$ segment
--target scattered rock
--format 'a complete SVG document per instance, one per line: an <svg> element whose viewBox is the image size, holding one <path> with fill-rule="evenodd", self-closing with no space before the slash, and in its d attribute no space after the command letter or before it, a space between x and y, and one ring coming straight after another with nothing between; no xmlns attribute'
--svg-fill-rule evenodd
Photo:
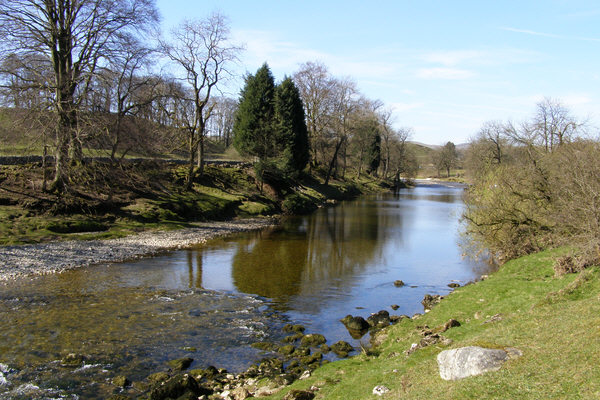
<svg viewBox="0 0 600 400"><path fill-rule="evenodd" d="M309 367L316 363L320 362L321 361L323 357L322 353L317 351L314 354L307 356L301 358L301 363Z"/></svg>
<svg viewBox="0 0 600 400"><path fill-rule="evenodd" d="M325 354L329 353L331 351L331 347L326 344L322 344L319 348L322 353Z"/></svg>
<svg viewBox="0 0 600 400"><path fill-rule="evenodd" d="M393 310L395 310L399 309L400 306L396 304L394 304L390 306Z"/></svg>
<svg viewBox="0 0 600 400"><path fill-rule="evenodd" d="M382 396L386 393L390 392L390 389L385 386L381 385L377 385L379 386L374 387L372 391L373 394L378 396Z"/></svg>
<svg viewBox="0 0 600 400"><path fill-rule="evenodd" d="M234 400L244 400L253 396L251 394L246 388L242 387L239 387L234 389L230 392L230 397Z"/></svg>
<svg viewBox="0 0 600 400"><path fill-rule="evenodd" d="M289 343L293 343L300 339L302 339L304 335L301 333L296 333L296 334L288 336L287 336L282 340L285 342Z"/></svg>
<svg viewBox="0 0 600 400"><path fill-rule="evenodd" d="M123 388L124 388L131 385L131 381L124 376L118 376L112 379L112 384L118 387Z"/></svg>
<svg viewBox="0 0 600 400"><path fill-rule="evenodd" d="M85 356L78 354L73 353L69 353L61 360L60 365L63 367L73 368L77 368L81 366L84 362L85 360Z"/></svg>
<svg viewBox="0 0 600 400"><path fill-rule="evenodd" d="M149 381L153 384L156 384L167 380L171 377L168 373L164 372L158 372L148 376L147 379Z"/></svg>
<svg viewBox="0 0 600 400"><path fill-rule="evenodd" d="M186 369L190 366L193 361L193 359L188 357L172 360L167 363L172 370L175 371L182 371Z"/></svg>
<svg viewBox="0 0 600 400"><path fill-rule="evenodd" d="M348 357L348 353L352 352L354 350L353 346L348 343L344 341L338 341L331 346L332 351L337 355L342 358Z"/></svg>
<svg viewBox="0 0 600 400"><path fill-rule="evenodd" d="M287 324L281 329L285 332L291 332L302 333L305 331L305 327L301 325L297 325Z"/></svg>
<svg viewBox="0 0 600 400"><path fill-rule="evenodd" d="M401 280L398 280L394 281L394 286L399 287L401 287L405 285L405 283Z"/></svg>
<svg viewBox="0 0 600 400"><path fill-rule="evenodd" d="M390 317L388 311L382 310L378 312L373 314L372 313L367 319L368 324L373 328L380 328L388 326L390 323Z"/></svg>
<svg viewBox="0 0 600 400"><path fill-rule="evenodd" d="M310 400L314 399L315 395L314 393L310 391L300 390L292 390L286 394L283 398L283 400Z"/></svg>
<svg viewBox="0 0 600 400"><path fill-rule="evenodd" d="M178 375L159 385L153 388L150 393L149 400L156 400L177 399L187 396L182 398L194 398L192 396L196 396L195 399L199 396L212 394L212 391L199 385L197 381L192 377L186 374L187 375Z"/></svg>
<svg viewBox="0 0 600 400"><path fill-rule="evenodd" d="M461 326L460 322L454 319L450 319L443 325L437 328L436 329L437 332L445 332L449 329L454 327L458 327Z"/></svg>
<svg viewBox="0 0 600 400"><path fill-rule="evenodd" d="M285 374L281 374L277 376L273 379L273 382L278 386L288 386L292 384L296 379L296 376L292 374L287 373Z"/></svg>
<svg viewBox="0 0 600 400"><path fill-rule="evenodd" d="M310 347L314 347L326 343L326 340L324 336L320 334L310 334L303 336L301 340L301 346Z"/></svg>
<svg viewBox="0 0 600 400"><path fill-rule="evenodd" d="M356 316L348 315L342 319L341 318L341 322L345 325L347 329L358 330L358 331L368 329L369 327L369 323L363 318L359 316Z"/></svg>
<svg viewBox="0 0 600 400"><path fill-rule="evenodd" d="M288 345L286 345L279 347L278 351L280 354L288 356L294 353L295 349L296 349L294 345L290 344Z"/></svg>
<svg viewBox="0 0 600 400"><path fill-rule="evenodd" d="M483 322L484 324L496 322L501 321L503 318L502 314L496 314L487 320Z"/></svg>
<svg viewBox="0 0 600 400"><path fill-rule="evenodd" d="M455 380L482 374L486 372L499 370L504 362L510 358L506 350L498 349L492 349L472 346L455 349L442 351L437 358L438 365L441 378L445 380ZM511 350L511 353L518 357L521 353L516 349L517 351Z"/></svg>
<svg viewBox="0 0 600 400"><path fill-rule="evenodd" d="M311 371L309 370L305 370L301 375L299 378L300 380L304 380L309 378L311 375Z"/></svg>
<svg viewBox="0 0 600 400"><path fill-rule="evenodd" d="M368 322L364 318L357 316L348 315L340 320L345 326L353 339L359 339L366 334L370 326Z"/></svg>
<svg viewBox="0 0 600 400"><path fill-rule="evenodd" d="M266 351L272 351L276 348L275 344L268 342L256 342L251 344L251 347L261 350Z"/></svg>
<svg viewBox="0 0 600 400"><path fill-rule="evenodd" d="M443 298L443 296L439 295L434 295L426 294L421 302L424 307L425 310L429 310L435 305L439 303Z"/></svg>
<svg viewBox="0 0 600 400"><path fill-rule="evenodd" d="M460 287L460 284L453 282L451 284L450 282L447 286L451 288L456 288Z"/></svg>

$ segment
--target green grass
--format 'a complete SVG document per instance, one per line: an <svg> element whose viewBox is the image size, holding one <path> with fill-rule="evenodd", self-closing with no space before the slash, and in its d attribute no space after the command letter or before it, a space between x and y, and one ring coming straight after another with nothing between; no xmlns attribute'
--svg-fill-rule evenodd
<svg viewBox="0 0 600 400"><path fill-rule="evenodd" d="M291 388L306 389L313 385L321 387L316 398L331 399L373 399L372 390L376 385L384 385L392 390L383 399L585 399L600 398L600 371L597 366L600 355L600 271L596 267L577 275L555 277L552 268L553 259L565 249L544 252L509 262L485 281L457 289L430 312L415 320L406 320L386 330L387 339L370 355L363 354L350 359L324 365L308 380L296 382ZM499 371L451 382L444 381L439 376L436 357L441 350L476 345L496 348L515 347L523 351L523 356L507 362ZM416 351L409 356L403 352L420 341L417 326L427 325L433 329L451 318L459 320L463 324L442 334L454 341L450 346L433 345ZM495 314L501 314L501 321L483 323ZM279 399L285 395L287 389L272 397Z"/></svg>

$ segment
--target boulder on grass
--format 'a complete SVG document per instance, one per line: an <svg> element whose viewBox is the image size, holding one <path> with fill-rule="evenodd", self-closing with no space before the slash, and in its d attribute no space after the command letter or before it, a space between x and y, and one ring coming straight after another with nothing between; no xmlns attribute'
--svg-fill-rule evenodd
<svg viewBox="0 0 600 400"><path fill-rule="evenodd" d="M442 351L437 358L438 365L441 378L445 380L456 380L468 377L482 374L489 371L495 371L499 370L504 362L510 358L517 357L521 355L520 351L516 349L511 349L507 351L500 349L492 349L472 346L455 349Z"/></svg>

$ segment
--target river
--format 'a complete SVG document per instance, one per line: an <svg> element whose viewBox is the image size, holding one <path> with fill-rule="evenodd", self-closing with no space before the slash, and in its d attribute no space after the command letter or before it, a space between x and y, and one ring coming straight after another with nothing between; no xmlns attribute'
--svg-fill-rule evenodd
<svg viewBox="0 0 600 400"><path fill-rule="evenodd" d="M485 273L487 266L461 257L459 217L463 207L461 186L420 185L413 189L403 189L397 194L379 194L321 209L309 216L286 218L279 227L214 240L205 245L132 262L75 269L59 274L23 279L0 286L0 397L10 399L32 398L99 399L117 391L110 382L113 377L123 375L134 381L166 368L166 361L185 356L195 358L192 368L213 365L240 372L265 354L249 345L258 341L277 341L283 338L282 326L287 323L303 324L307 333L323 333L330 344L343 339L356 346L368 342L368 336L353 340L339 320L348 314L367 316L380 310L409 315L424 311L420 302L425 294L446 294L451 290L447 285L452 282L463 284ZM70 353L83 356L86 362L78 368L61 366L61 360ZM406 284L397 288L393 282L400 279ZM392 304L400 307L392 312Z"/></svg>

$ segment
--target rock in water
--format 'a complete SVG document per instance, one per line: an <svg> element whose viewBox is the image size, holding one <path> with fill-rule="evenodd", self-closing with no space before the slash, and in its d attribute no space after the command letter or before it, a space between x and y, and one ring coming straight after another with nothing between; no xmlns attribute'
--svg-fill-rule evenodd
<svg viewBox="0 0 600 400"><path fill-rule="evenodd" d="M455 380L482 374L486 372L499 370L503 363L511 357L505 350L484 348L475 346L470 346L456 349L442 351L437 358L438 365L441 378L445 380ZM521 352L512 352L518 356Z"/></svg>
<svg viewBox="0 0 600 400"><path fill-rule="evenodd" d="M384 310L382 310L378 312L373 314L367 318L367 321L370 326L374 328L381 328L390 325L390 317L388 312Z"/></svg>
<svg viewBox="0 0 600 400"><path fill-rule="evenodd" d="M364 318L357 316L348 315L342 319L341 318L341 322L345 325L348 330L355 331L367 331L370 326L368 322Z"/></svg>

